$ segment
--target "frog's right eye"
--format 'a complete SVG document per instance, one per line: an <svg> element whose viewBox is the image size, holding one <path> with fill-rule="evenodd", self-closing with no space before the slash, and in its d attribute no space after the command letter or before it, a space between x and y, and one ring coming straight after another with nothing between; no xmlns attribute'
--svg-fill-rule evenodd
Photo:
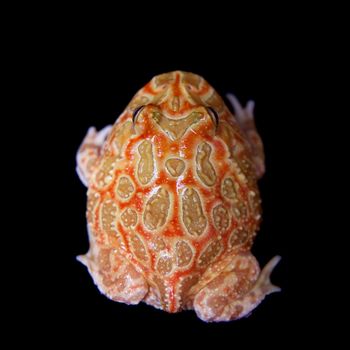
<svg viewBox="0 0 350 350"><path fill-rule="evenodd" d="M133 115L132 119L134 125L135 124L137 120L138 117L142 111L145 106L146 105L143 105L138 107L133 111Z"/></svg>
<svg viewBox="0 0 350 350"><path fill-rule="evenodd" d="M218 114L215 109L209 106L208 105L207 110L216 128L218 127L219 122L219 118Z"/></svg>

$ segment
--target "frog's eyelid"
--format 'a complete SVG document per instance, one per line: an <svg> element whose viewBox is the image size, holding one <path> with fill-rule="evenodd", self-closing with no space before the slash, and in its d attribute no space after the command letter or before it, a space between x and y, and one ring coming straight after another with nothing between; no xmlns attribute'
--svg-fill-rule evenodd
<svg viewBox="0 0 350 350"><path fill-rule="evenodd" d="M209 106L206 107L217 129L219 122L219 118L218 114L215 109Z"/></svg>
<svg viewBox="0 0 350 350"><path fill-rule="evenodd" d="M139 115L144 107L146 106L143 105L138 107L133 111L133 115L132 118L133 124L135 124Z"/></svg>

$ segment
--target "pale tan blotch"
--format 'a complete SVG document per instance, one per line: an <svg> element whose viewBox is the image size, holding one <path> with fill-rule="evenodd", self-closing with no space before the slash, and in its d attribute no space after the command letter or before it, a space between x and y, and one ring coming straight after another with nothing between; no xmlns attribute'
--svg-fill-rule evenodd
<svg viewBox="0 0 350 350"><path fill-rule="evenodd" d="M165 90L161 92L154 96L153 97L151 101L151 104L154 105L158 105L165 101L167 97L167 90Z"/></svg>
<svg viewBox="0 0 350 350"><path fill-rule="evenodd" d="M229 243L230 247L232 247L243 244L244 243L248 240L249 236L249 234L247 230L243 228L236 228L232 233L229 239Z"/></svg>
<svg viewBox="0 0 350 350"><path fill-rule="evenodd" d="M155 86L158 87L162 85L170 84L170 83L174 82L175 79L174 74L173 72L169 73L166 73L156 76L153 80Z"/></svg>
<svg viewBox="0 0 350 350"><path fill-rule="evenodd" d="M112 144L117 158L122 158L123 153L123 149L128 140L131 136L133 131L132 127L132 123L131 121L127 121L119 127L116 131L113 137L113 142Z"/></svg>
<svg viewBox="0 0 350 350"><path fill-rule="evenodd" d="M126 209L125 209L121 215L121 220L123 224L126 228L133 227L137 224L137 213L134 209L128 208Z"/></svg>
<svg viewBox="0 0 350 350"><path fill-rule="evenodd" d="M225 178L223 182L221 187L222 195L228 199L229 199L235 202L238 200L237 192L238 188L237 189L238 185L230 178Z"/></svg>
<svg viewBox="0 0 350 350"><path fill-rule="evenodd" d="M202 100L198 94L194 92L191 85L187 85L184 90L186 91L187 95L187 97L188 101L194 105L202 106L203 105L203 101Z"/></svg>
<svg viewBox="0 0 350 350"><path fill-rule="evenodd" d="M145 225L148 230L155 230L161 227L165 224L169 212L170 200L169 193L166 189L161 187L155 194L150 197L146 204L143 219Z"/></svg>
<svg viewBox="0 0 350 350"><path fill-rule="evenodd" d="M206 100L206 104L213 107L218 112L222 112L224 108L224 104L223 101L219 95L214 91L210 97Z"/></svg>
<svg viewBox="0 0 350 350"><path fill-rule="evenodd" d="M188 116L184 118L180 119L171 119L165 116L159 112L153 112L152 118L161 128L170 139L174 141L180 139L191 126L196 123L203 118L203 114L199 112L193 112Z"/></svg>
<svg viewBox="0 0 350 350"><path fill-rule="evenodd" d="M223 244L221 240L217 239L218 240L215 240L211 243L209 245L203 252L199 257L198 262L198 266L201 267L205 267L209 265L211 263L218 257L221 252L223 248Z"/></svg>
<svg viewBox="0 0 350 350"><path fill-rule="evenodd" d="M210 160L210 155L212 151L212 147L207 143L203 142L198 146L197 150L196 161L196 168L197 174L203 183L208 186L213 186L216 180L216 174L214 168L211 163Z"/></svg>
<svg viewBox="0 0 350 350"><path fill-rule="evenodd" d="M182 77L182 82L185 84L191 85L197 89L199 89L201 81L203 80L201 77L192 73L184 73Z"/></svg>
<svg viewBox="0 0 350 350"><path fill-rule="evenodd" d="M162 275L166 275L170 273L172 269L173 264L172 262L172 258L169 256L162 256L158 259L157 266L157 271Z"/></svg>
<svg viewBox="0 0 350 350"><path fill-rule="evenodd" d="M151 249L156 252L159 252L165 249L166 247L164 240L160 237L159 236L155 236L150 242L149 245L150 249Z"/></svg>
<svg viewBox="0 0 350 350"><path fill-rule="evenodd" d="M244 202L240 201L238 201L233 205L232 210L234 215L237 220L244 218L246 218L248 215L248 209Z"/></svg>
<svg viewBox="0 0 350 350"><path fill-rule="evenodd" d="M95 210L100 199L100 194L97 192L91 191L90 190L88 194L87 207L87 220L89 224L93 225L95 221Z"/></svg>
<svg viewBox="0 0 350 350"><path fill-rule="evenodd" d="M103 188L110 185L113 181L115 177L115 173L114 172L116 165L117 158L115 157L106 157L102 163L100 167L95 176L95 182L98 188Z"/></svg>
<svg viewBox="0 0 350 350"><path fill-rule="evenodd" d="M146 248L140 237L136 234L130 234L129 238L130 240L131 249L135 256L141 261L148 261L148 255L146 249Z"/></svg>
<svg viewBox="0 0 350 350"><path fill-rule="evenodd" d="M184 190L182 197L182 211L183 215L182 216L183 222L189 234L192 235L198 236L202 235L207 225L207 220L203 212L201 201L199 195L195 189L188 188Z"/></svg>
<svg viewBox="0 0 350 350"><path fill-rule="evenodd" d="M192 250L190 246L187 242L183 241L178 241L176 244L175 249L176 261L176 265L179 267L184 267L188 265L191 261L193 254Z"/></svg>
<svg viewBox="0 0 350 350"><path fill-rule="evenodd" d="M255 171L252 163L249 159L245 154L241 154L241 155L236 157L236 160L242 172L249 178L255 178L254 171Z"/></svg>
<svg viewBox="0 0 350 350"><path fill-rule="evenodd" d="M121 176L119 179L118 184L116 188L116 192L119 198L123 200L126 200L130 198L132 194L135 190L135 187L131 180L127 177L125 176Z"/></svg>
<svg viewBox="0 0 350 350"><path fill-rule="evenodd" d="M150 100L149 98L141 94L137 94L132 100L129 104L128 108L133 111L137 109L139 107L148 104L148 103Z"/></svg>
<svg viewBox="0 0 350 350"><path fill-rule="evenodd" d="M216 229L220 232L223 232L227 230L229 226L230 221L229 212L221 203L213 208L213 213L212 211L214 225Z"/></svg>
<svg viewBox="0 0 350 350"><path fill-rule="evenodd" d="M112 199L108 198L103 201L103 202L100 208L100 220L102 228L106 233L111 234L115 234L116 232L116 228L115 223L116 225L117 211L117 206Z"/></svg>
<svg viewBox="0 0 350 350"><path fill-rule="evenodd" d="M165 164L167 170L171 176L176 177L180 176L183 172L185 168L185 163L183 160L176 158L170 158L172 159L168 159Z"/></svg>
<svg viewBox="0 0 350 350"><path fill-rule="evenodd" d="M144 185L148 184L151 180L154 174L155 169L154 164L154 160L152 143L148 140L144 140L138 147L138 151L140 155L140 159L138 165L137 175L138 179L142 185Z"/></svg>

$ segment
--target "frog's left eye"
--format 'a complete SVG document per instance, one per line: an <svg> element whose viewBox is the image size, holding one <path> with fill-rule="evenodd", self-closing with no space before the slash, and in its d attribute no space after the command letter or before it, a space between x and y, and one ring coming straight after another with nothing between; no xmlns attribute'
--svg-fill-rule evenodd
<svg viewBox="0 0 350 350"><path fill-rule="evenodd" d="M136 122L138 117L145 106L143 105L139 107L138 107L134 110L132 120L135 125Z"/></svg>
<svg viewBox="0 0 350 350"><path fill-rule="evenodd" d="M219 118L218 114L214 108L207 106L209 107L206 107L209 114L216 128L218 127L219 122Z"/></svg>

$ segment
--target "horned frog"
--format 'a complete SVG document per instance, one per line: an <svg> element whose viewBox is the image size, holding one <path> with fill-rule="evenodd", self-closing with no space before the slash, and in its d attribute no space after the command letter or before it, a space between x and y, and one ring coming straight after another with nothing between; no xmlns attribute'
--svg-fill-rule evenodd
<svg viewBox="0 0 350 350"><path fill-rule="evenodd" d="M141 301L170 313L193 308L199 318L208 322L234 320L247 315L270 293L280 290L270 283L269 276L281 257L276 256L260 271L259 265L250 250L260 222L261 212L257 179L264 174L264 158L262 142L255 128L252 100L243 108L231 93L227 96L235 112L234 116L214 89L200 76L190 73L175 71L155 77L137 93L113 126L109 126L98 132L94 128L90 128L77 154L77 171L81 180L88 188L87 217L90 246L88 253L78 258L88 269L99 291L114 301L137 305Z"/></svg>

